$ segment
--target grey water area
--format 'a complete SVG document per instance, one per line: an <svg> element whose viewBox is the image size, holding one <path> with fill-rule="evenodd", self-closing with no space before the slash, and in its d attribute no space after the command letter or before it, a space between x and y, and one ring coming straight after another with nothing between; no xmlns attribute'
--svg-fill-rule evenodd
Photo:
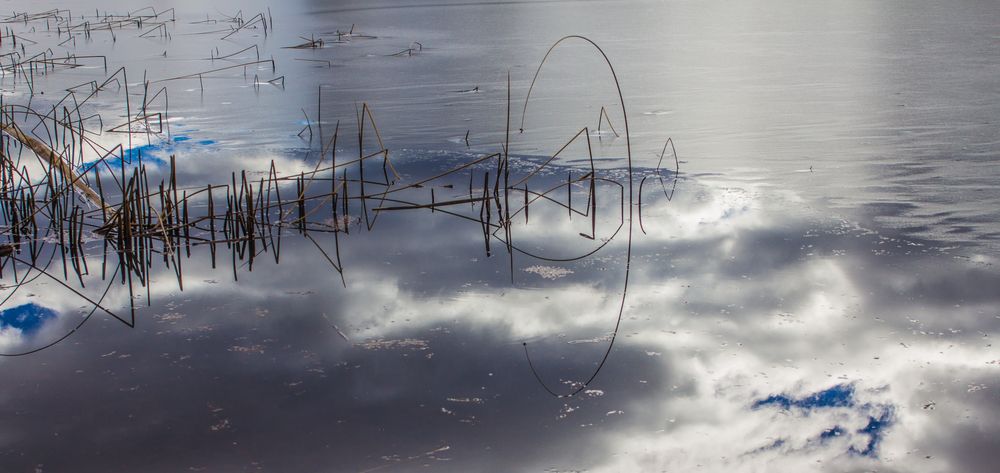
<svg viewBox="0 0 1000 473"><path fill-rule="evenodd" d="M1000 462L1000 355L993 343L1000 328L1000 165L1000 4L988 1L707 2L299 1L288 2L164 2L155 11L176 8L162 34L132 27L69 37L50 20L4 20L0 54L13 51L6 28L23 37L16 50L107 56L81 67L53 69L35 77L31 94L23 77L4 69L3 104L50 109L75 85L104 81L123 66L126 74L81 106L103 146L141 151L152 183L167 178L172 154L181 188L228 183L234 173L263 179L272 163L281 176L305 175L336 153L340 162L378 151L372 119L402 185L442 176L383 200L350 201L347 232L299 234L291 225L277 229L281 248L234 265L225 251L214 268L203 245L183 259L183 291L172 268L154 261L149 287L137 287L134 329L80 299L80 293L123 315L129 313L129 288L101 270L102 238L86 234L90 274L62 285L41 277L19 286L5 269L0 292L0 353L17 354L71 336L37 353L0 359L0 472L345 471L778 471L989 472ZM483 231L481 203L376 211L481 196L486 172L496 179L497 159L464 165L505 149L511 154L510 231ZM69 8L75 23L144 9L146 2L4 2L2 15ZM131 133L107 132L163 87L147 110L163 112L162 127ZM231 34L234 16L250 20L259 13L269 21ZM524 187L548 194L524 207ZM330 204L317 206L317 219L333 221ZM54 256L49 271L62 276L62 263ZM381 178L382 165L365 169Z"/></svg>

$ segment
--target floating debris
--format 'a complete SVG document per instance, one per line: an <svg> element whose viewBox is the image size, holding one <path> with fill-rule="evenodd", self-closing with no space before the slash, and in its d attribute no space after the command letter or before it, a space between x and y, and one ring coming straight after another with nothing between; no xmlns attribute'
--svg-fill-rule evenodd
<svg viewBox="0 0 1000 473"><path fill-rule="evenodd" d="M429 347L429 342L426 340L407 338L405 339L374 339L363 342L357 345L362 348L370 350L389 350L393 349L416 350L427 350Z"/></svg>
<svg viewBox="0 0 1000 473"><path fill-rule="evenodd" d="M536 274L545 279L554 280L565 277L574 273L570 269L552 266L534 265L523 269L523 271Z"/></svg>

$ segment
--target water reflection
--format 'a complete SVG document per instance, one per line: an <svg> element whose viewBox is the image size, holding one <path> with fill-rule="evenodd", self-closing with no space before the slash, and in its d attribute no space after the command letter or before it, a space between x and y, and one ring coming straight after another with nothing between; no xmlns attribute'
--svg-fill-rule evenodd
<svg viewBox="0 0 1000 473"><path fill-rule="evenodd" d="M95 300L122 316L135 303L135 329L99 312L65 342L27 357L0 360L7 386L0 390L0 464L11 471L340 470L534 471L785 470L990 471L995 461L997 355L990 339L999 323L995 255L987 251L963 252L936 238L939 220L989 230L986 205L937 211L902 188L935 169L911 162L894 168L882 189L859 195L860 209L835 211L814 198L842 180L796 161L795 178L711 164L721 148L739 156L765 144L739 117L720 122L709 106L696 122L742 131L710 146L718 128L677 141L684 155L703 159L677 177L668 158L655 167L665 136L643 140L645 163L628 182L621 164L621 141L605 135L592 142L599 158L591 169L582 141L503 199L488 200L505 164L498 156L452 171L496 151L503 128L503 79L480 82L482 94L467 93L475 79L437 79L401 87L391 74L347 75L348 85L319 94L334 105L363 88L383 99L373 108L380 127L399 144L328 144L338 116L347 131L356 111L316 110L316 96L255 87L237 73L172 96L172 141L136 133L130 149L142 148L150 182L170 181L170 153L177 152L175 173L181 194L221 182L260 194L260 183L281 177L286 202L323 159L373 155L369 165L327 169L305 195L326 197L332 185L350 181L347 213L332 200L309 201L310 226L280 226L266 238L269 254L246 250L234 269L220 240L215 269L203 244L181 259L184 290L179 292L177 272L158 258L143 277L150 283L131 296L112 263L101 279L95 257L83 285L71 286ZM33 348L67 334L94 308L72 291L42 276L14 292L6 271L0 349ZM459 45L441 46L415 36L356 45L357 60L380 47L388 55L416 39L429 46L414 57L372 56L370 67L426 79L444 62L463 56ZM181 64L149 60L147 48L121 40L119 54L149 62L152 77L170 77L202 68L207 48L171 49ZM526 341L538 375L558 393L575 391L593 373L609 341L624 296L624 316L615 349L597 378L572 398L553 398L540 386L522 349ZM425 118L446 136L463 137L471 127L455 117L483 118L467 143L440 139L398 112L421 106L440 109ZM642 229L633 236L628 295L622 295L628 251L619 231L630 209L642 215ZM544 164L547 156L515 153L508 164L516 181ZM605 105L614 124L619 110L603 99L566 116L591 126ZM641 115L652 121L692 116L683 101L641 100L651 111L676 102L673 113ZM91 105L109 116L118 115L124 91L107 90ZM815 128L777 128L788 156L789 136L815 138ZM931 213L902 231L885 218L905 219L917 210ZM369 16L359 30L386 39L385 26ZM530 28L550 6L520 6ZM216 111L230 105L248 119L246 127L223 126L235 115ZM44 78L52 91L82 78L53 74ZM254 92L256 106L274 111L263 118L237 99ZM280 46L299 44L300 30L276 32ZM126 141L106 134L92 138L107 150ZM99 238L81 243L91 257L105 252ZM397 182L377 154L387 145ZM209 212L204 199L189 208L189 219ZM684 84L702 77L683 67L675 77ZM526 152L546 145L542 138L518 142ZM839 10L828 20L842 26L851 12ZM431 58L432 65L397 65L409 59ZM313 142L293 135L311 124ZM629 182L637 189L634 203L623 199ZM347 30L353 17L321 31ZM61 271L61 253L50 249L53 267ZM522 77L511 86L516 95L528 86ZM444 173L441 177L389 194L385 193ZM577 128L550 138L563 143ZM483 60L449 68L468 71ZM857 177L858 168L848 168L843 181ZM565 108L540 108L542 118ZM511 210L509 231L498 226ZM488 112L462 114L486 103ZM869 91L861 80L847 89ZM863 75L841 70L851 82ZM850 153L874 152L852 144Z"/></svg>
<svg viewBox="0 0 1000 473"><path fill-rule="evenodd" d="M26 389L9 392L8 406L18 406L9 433L19 455L59 468L61 461L128 469L154 464L214 468L259 464L261 468L327 465L357 470L387 465L406 470L428 463L438 469L475 469L485 458L511 469L596 467L608 470L708 466L719 469L769 464L809 466L817 460L840 465L959 465L982 469L941 438L929 425L941 423L960 436L984 439L983 425L951 413L967 411L989 418L992 349L987 336L996 325L995 275L989 266L954 260L928 242L911 241L815 213L792 196L751 190L724 190L694 177L679 180L674 200L667 203L658 188L647 197L646 234L635 240L635 261L621 340L597 382L576 398L553 399L537 384L524 358L521 341L531 341L533 359L545 377L573 384L590 372L608 337L621 273L622 247L613 245L589 260L557 265L518 258L512 284L505 255L485 258L481 232L475 223L429 210L391 215L368 233L359 228L342 241L347 288L299 235L285 236L280 265L266 259L236 282L198 258L185 265L185 292L165 273L152 307L139 309L137 330L128 330L108 317L85 327L73 341L3 368ZM152 441L169 446L153 454L102 457L86 442L53 460L34 439L53 435L95 438L86 418L103 419L97 438L138 449ZM44 300L70 309L80 303L68 295ZM80 396L52 404L65 388ZM92 398L115 398L95 409ZM398 238L406 231L430 237ZM36 423L43 411L53 424Z"/></svg>
<svg viewBox="0 0 1000 473"><path fill-rule="evenodd" d="M572 271L550 280L522 266L511 286L503 257L485 258L479 230L465 221L428 211L386 220L365 236L343 242L350 281L345 290L308 244L285 244L280 265L265 260L237 284L195 259L185 267L186 291L177 294L169 273L153 307L140 310L138 328L131 332L106 318L85 328L72 343L3 367L27 389L9 392L25 424L12 423L20 456L43 458L45 446L31 441L54 433L83 439L86 417L122 425L98 437L139 448L151 434L168 448L158 453L102 459L88 443L63 452L65 461L86 462L98 468L133 468L151 464L175 465L176 458L213 459L179 464L212 469L257 462L265 468L332 464L358 470L387 465L409 470L430 461L435 468L475 468L485 457L513 469L605 465L606 469L774 464L809 465L817 459L838 464L953 462L951 447L923 425L940 422L953 432L979 439L980 425L949 414L967 409L990 417L990 344L985 336L996 324L990 272L930 251L913 256L912 243L803 210L799 215L752 198L736 198L692 180L682 180L669 212L649 212L647 234L636 241L636 262L622 339L597 383L580 396L563 401L546 396L527 368L519 342L531 340L534 358L549 377L571 382L589 371L605 340L614 297L594 289L616 280L613 257L567 266ZM411 224L450 235L440 246L399 238L396 230ZM941 273L956 277L953 288L935 297L920 288L935 285ZM74 421L42 427L31 416L49 412ZM80 396L55 406L50 397L70 388ZM697 454L719 450L718 438L730 439L717 458ZM277 406L285 413L276 419L260 414ZM91 398L114 397L95 411ZM291 266L297 278L273 278ZM933 274L922 268L926 263L940 266ZM299 439L290 451L284 438Z"/></svg>

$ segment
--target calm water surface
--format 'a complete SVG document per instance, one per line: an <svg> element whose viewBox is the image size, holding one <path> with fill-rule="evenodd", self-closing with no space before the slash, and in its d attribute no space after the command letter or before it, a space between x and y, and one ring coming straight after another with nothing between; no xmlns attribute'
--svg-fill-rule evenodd
<svg viewBox="0 0 1000 473"><path fill-rule="evenodd" d="M336 129L338 161L378 151L371 126L358 146L358 111L367 103L402 185L436 176L503 149L510 126L511 181L536 191L559 189L512 218L509 250L504 232L484 237L479 204L380 212L370 229L364 218L393 202L350 202L349 233L301 235L290 226L280 228L280 259L270 251L252 263L211 265L205 246L183 260L183 292L172 267L155 264L149 289L138 290L135 329L100 311L62 343L28 356L0 358L0 471L894 471L905 472L994 471L1000 444L999 355L992 343L1000 324L1000 191L1000 127L1000 4L989 2L696 2L299 2L284 4L178 2L165 38L136 28L95 32L70 44L45 21L7 21L0 54L13 51L6 28L20 36L26 52L107 56L107 61L35 76L32 96L22 76L2 76L4 106L29 104L46 112L76 85L105 79L123 66L127 75L84 105L97 142L142 151L153 183L168 176L168 155L176 155L179 182L186 188L229 183L234 170L262 179L272 163L282 177L308 172L328 156ZM70 290L43 277L19 287L5 268L0 319L0 352L14 354L45 345L69 332L95 307ZM488 160L394 195L402 202L425 203L480 196L487 171L496 178L497 160ZM128 313L129 288L100 278L101 238L87 234L92 274L66 283L91 298L120 313ZM161 133L108 133L141 103L144 79L167 93L147 107L168 113ZM75 25L98 13L135 11L146 6L87 2L7 2L6 12L70 8ZM560 37L584 34L602 48L614 67L625 104L601 55L583 40L568 40L552 52L526 98L542 56ZM237 12L274 18L269 31L251 27L222 40ZM680 174L669 150L659 159L668 138L676 145ZM179 77L231 66L198 79ZM292 48L322 38L322 48ZM341 272L326 259L338 251ZM63 274L57 257L49 270Z"/></svg>

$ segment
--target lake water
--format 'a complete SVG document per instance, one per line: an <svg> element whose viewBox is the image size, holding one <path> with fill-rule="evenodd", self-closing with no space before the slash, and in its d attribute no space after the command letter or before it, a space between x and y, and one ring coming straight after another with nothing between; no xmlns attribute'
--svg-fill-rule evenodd
<svg viewBox="0 0 1000 473"><path fill-rule="evenodd" d="M1000 4L993 2L626 2L251 2L99 3L85 2L9 2L0 40L4 125L12 123L55 148L77 132L24 111L70 116L89 145L66 148L74 167L96 188L95 166L112 206L122 201L121 176L146 166L152 210L167 213L157 192L175 160L177 192L190 196L191 238L163 237L171 226L137 225L155 243L139 265L117 250L125 243L97 233L102 211L82 202L80 246L61 244L49 207L40 232L3 259L0 349L0 386L0 471L994 471L1000 434L1000 355L992 344L1000 324L1000 166ZM226 192L250 189L252 237L233 237ZM6 132L4 154L42 190L46 167ZM10 206L4 207L0 244L14 245ZM88 266L77 275L71 261L86 254ZM214 185L213 211L203 190ZM39 53L35 67L16 64Z"/></svg>

